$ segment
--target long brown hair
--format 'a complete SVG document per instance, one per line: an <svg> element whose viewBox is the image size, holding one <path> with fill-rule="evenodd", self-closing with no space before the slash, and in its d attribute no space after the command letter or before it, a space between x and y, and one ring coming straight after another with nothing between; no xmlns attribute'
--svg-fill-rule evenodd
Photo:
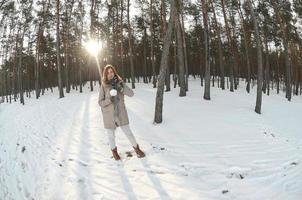
<svg viewBox="0 0 302 200"><path fill-rule="evenodd" d="M122 80L121 76L117 73L117 71L113 65L109 64L108 64L103 68L102 79L102 84L107 84L108 82L107 76L109 68L110 70L111 68L114 73L119 79L120 80Z"/></svg>

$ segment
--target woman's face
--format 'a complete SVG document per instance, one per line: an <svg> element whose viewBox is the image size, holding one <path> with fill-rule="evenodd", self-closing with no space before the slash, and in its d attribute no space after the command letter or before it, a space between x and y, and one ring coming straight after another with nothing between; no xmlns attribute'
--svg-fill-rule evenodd
<svg viewBox="0 0 302 200"><path fill-rule="evenodd" d="M109 80L113 78L115 74L114 73L114 72L110 67L107 71L107 80Z"/></svg>

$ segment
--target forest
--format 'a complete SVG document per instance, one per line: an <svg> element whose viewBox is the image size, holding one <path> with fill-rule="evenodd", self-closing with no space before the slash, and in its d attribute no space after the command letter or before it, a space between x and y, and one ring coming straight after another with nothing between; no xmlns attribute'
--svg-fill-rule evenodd
<svg viewBox="0 0 302 200"><path fill-rule="evenodd" d="M59 92L58 97L62 98L72 90L82 92L82 88L86 83L93 92L96 83L100 80L102 68L108 63L116 66L121 76L135 88L135 82L143 82L157 89L154 121L160 123L162 119L163 93L179 87L179 96L184 97L189 89L188 84L188 76L200 79L200 84L204 89L203 99L210 100L210 87L216 87L235 93L239 84L243 84L248 94L253 86L257 85L257 95L254 112L261 113L262 94L269 95L271 90L284 93L285 98L291 101L293 96L301 95L302 89L302 27L302 0L289 1L285 0L199 0L158 0L91 0L87 1L67 0L2 0L0 7L0 95L5 102L18 101L25 105L24 96L38 99L46 91L58 86ZM86 48L92 40L97 45L92 52Z"/></svg>

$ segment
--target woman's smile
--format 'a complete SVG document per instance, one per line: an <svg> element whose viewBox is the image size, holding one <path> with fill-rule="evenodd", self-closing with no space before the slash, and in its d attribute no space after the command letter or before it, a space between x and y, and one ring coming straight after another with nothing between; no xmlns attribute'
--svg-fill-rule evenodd
<svg viewBox="0 0 302 200"><path fill-rule="evenodd" d="M115 74L114 73L114 72L110 67L107 72L107 79L109 80L113 78Z"/></svg>

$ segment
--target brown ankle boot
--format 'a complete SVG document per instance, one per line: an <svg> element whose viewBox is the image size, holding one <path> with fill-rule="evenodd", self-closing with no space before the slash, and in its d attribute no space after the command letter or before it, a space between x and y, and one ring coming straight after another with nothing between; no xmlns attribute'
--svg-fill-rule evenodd
<svg viewBox="0 0 302 200"><path fill-rule="evenodd" d="M112 153L115 160L120 160L121 159L117 151L117 147L116 146L113 150L112 148Z"/></svg>
<svg viewBox="0 0 302 200"><path fill-rule="evenodd" d="M136 153L138 158L140 158L145 157L145 153L140 149L138 144L137 143L137 147L133 147Z"/></svg>

